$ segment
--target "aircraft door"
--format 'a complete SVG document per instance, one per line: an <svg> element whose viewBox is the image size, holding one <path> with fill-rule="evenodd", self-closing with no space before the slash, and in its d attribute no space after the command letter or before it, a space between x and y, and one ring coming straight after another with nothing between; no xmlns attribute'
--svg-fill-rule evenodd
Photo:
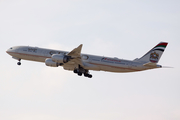
<svg viewBox="0 0 180 120"><path fill-rule="evenodd" d="M82 55L81 57L82 61L89 61L90 60L88 55Z"/></svg>
<svg viewBox="0 0 180 120"><path fill-rule="evenodd" d="M128 64L128 68L132 68L132 63L130 61Z"/></svg>

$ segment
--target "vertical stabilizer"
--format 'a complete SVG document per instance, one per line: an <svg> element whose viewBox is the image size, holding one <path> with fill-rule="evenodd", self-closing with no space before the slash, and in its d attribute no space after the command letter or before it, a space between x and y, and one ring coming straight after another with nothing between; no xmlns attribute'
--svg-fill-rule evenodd
<svg viewBox="0 0 180 120"><path fill-rule="evenodd" d="M144 63L148 63L149 62L154 63L158 63L159 59L160 61L161 56L163 53L168 43L166 42L161 42L153 48L143 56L140 58L136 60L136 61Z"/></svg>

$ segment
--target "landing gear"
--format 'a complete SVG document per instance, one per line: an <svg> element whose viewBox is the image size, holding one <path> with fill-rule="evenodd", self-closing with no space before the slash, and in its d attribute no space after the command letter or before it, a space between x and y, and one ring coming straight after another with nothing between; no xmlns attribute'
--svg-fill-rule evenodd
<svg viewBox="0 0 180 120"><path fill-rule="evenodd" d="M17 65L21 65L21 62L18 62Z"/></svg>
<svg viewBox="0 0 180 120"><path fill-rule="evenodd" d="M80 72L77 73L79 74L77 75L82 76L82 73Z"/></svg>
<svg viewBox="0 0 180 120"><path fill-rule="evenodd" d="M78 70L76 69L75 68L73 72L75 73L78 73Z"/></svg>
<svg viewBox="0 0 180 120"><path fill-rule="evenodd" d="M60 66L64 65L62 64L64 63L59 63Z"/></svg>
<svg viewBox="0 0 180 120"><path fill-rule="evenodd" d="M93 75L89 74L84 73L84 76L90 78L92 78L92 76Z"/></svg>
<svg viewBox="0 0 180 120"><path fill-rule="evenodd" d="M93 75L89 74L89 71L85 69L80 66L79 66L78 70L76 67L76 70L75 68L73 72L77 74L79 75L77 76L82 76L83 73L85 77L92 78L92 76Z"/></svg>
<svg viewBox="0 0 180 120"><path fill-rule="evenodd" d="M21 65L21 61L20 63L21 59L19 59L19 63L18 61L17 65Z"/></svg>

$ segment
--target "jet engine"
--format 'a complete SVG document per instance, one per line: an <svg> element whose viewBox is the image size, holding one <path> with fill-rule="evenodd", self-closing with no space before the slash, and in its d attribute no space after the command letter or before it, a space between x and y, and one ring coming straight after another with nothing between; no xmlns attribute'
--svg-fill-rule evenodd
<svg viewBox="0 0 180 120"><path fill-rule="evenodd" d="M63 55L56 54L52 55L51 59L52 57L52 61L59 63L66 63L71 59L69 57L64 55Z"/></svg>
<svg viewBox="0 0 180 120"><path fill-rule="evenodd" d="M58 67L58 63L57 63L53 61L52 60L51 58L47 58L45 61L45 64L48 66L54 67Z"/></svg>

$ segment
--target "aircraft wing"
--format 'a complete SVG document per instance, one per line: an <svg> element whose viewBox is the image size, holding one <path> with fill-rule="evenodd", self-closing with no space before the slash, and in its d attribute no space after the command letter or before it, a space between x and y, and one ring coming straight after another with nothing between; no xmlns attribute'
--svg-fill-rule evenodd
<svg viewBox="0 0 180 120"><path fill-rule="evenodd" d="M81 54L82 44L80 45L76 48L72 50L72 51L67 54L67 56L71 56L71 58L74 58L70 60L72 61L70 62L75 62L77 64L81 64L79 65L83 66L81 58Z"/></svg>
<svg viewBox="0 0 180 120"><path fill-rule="evenodd" d="M76 48L72 50L72 51L67 54L68 56L75 57L81 57L81 54L82 44L80 45Z"/></svg>

